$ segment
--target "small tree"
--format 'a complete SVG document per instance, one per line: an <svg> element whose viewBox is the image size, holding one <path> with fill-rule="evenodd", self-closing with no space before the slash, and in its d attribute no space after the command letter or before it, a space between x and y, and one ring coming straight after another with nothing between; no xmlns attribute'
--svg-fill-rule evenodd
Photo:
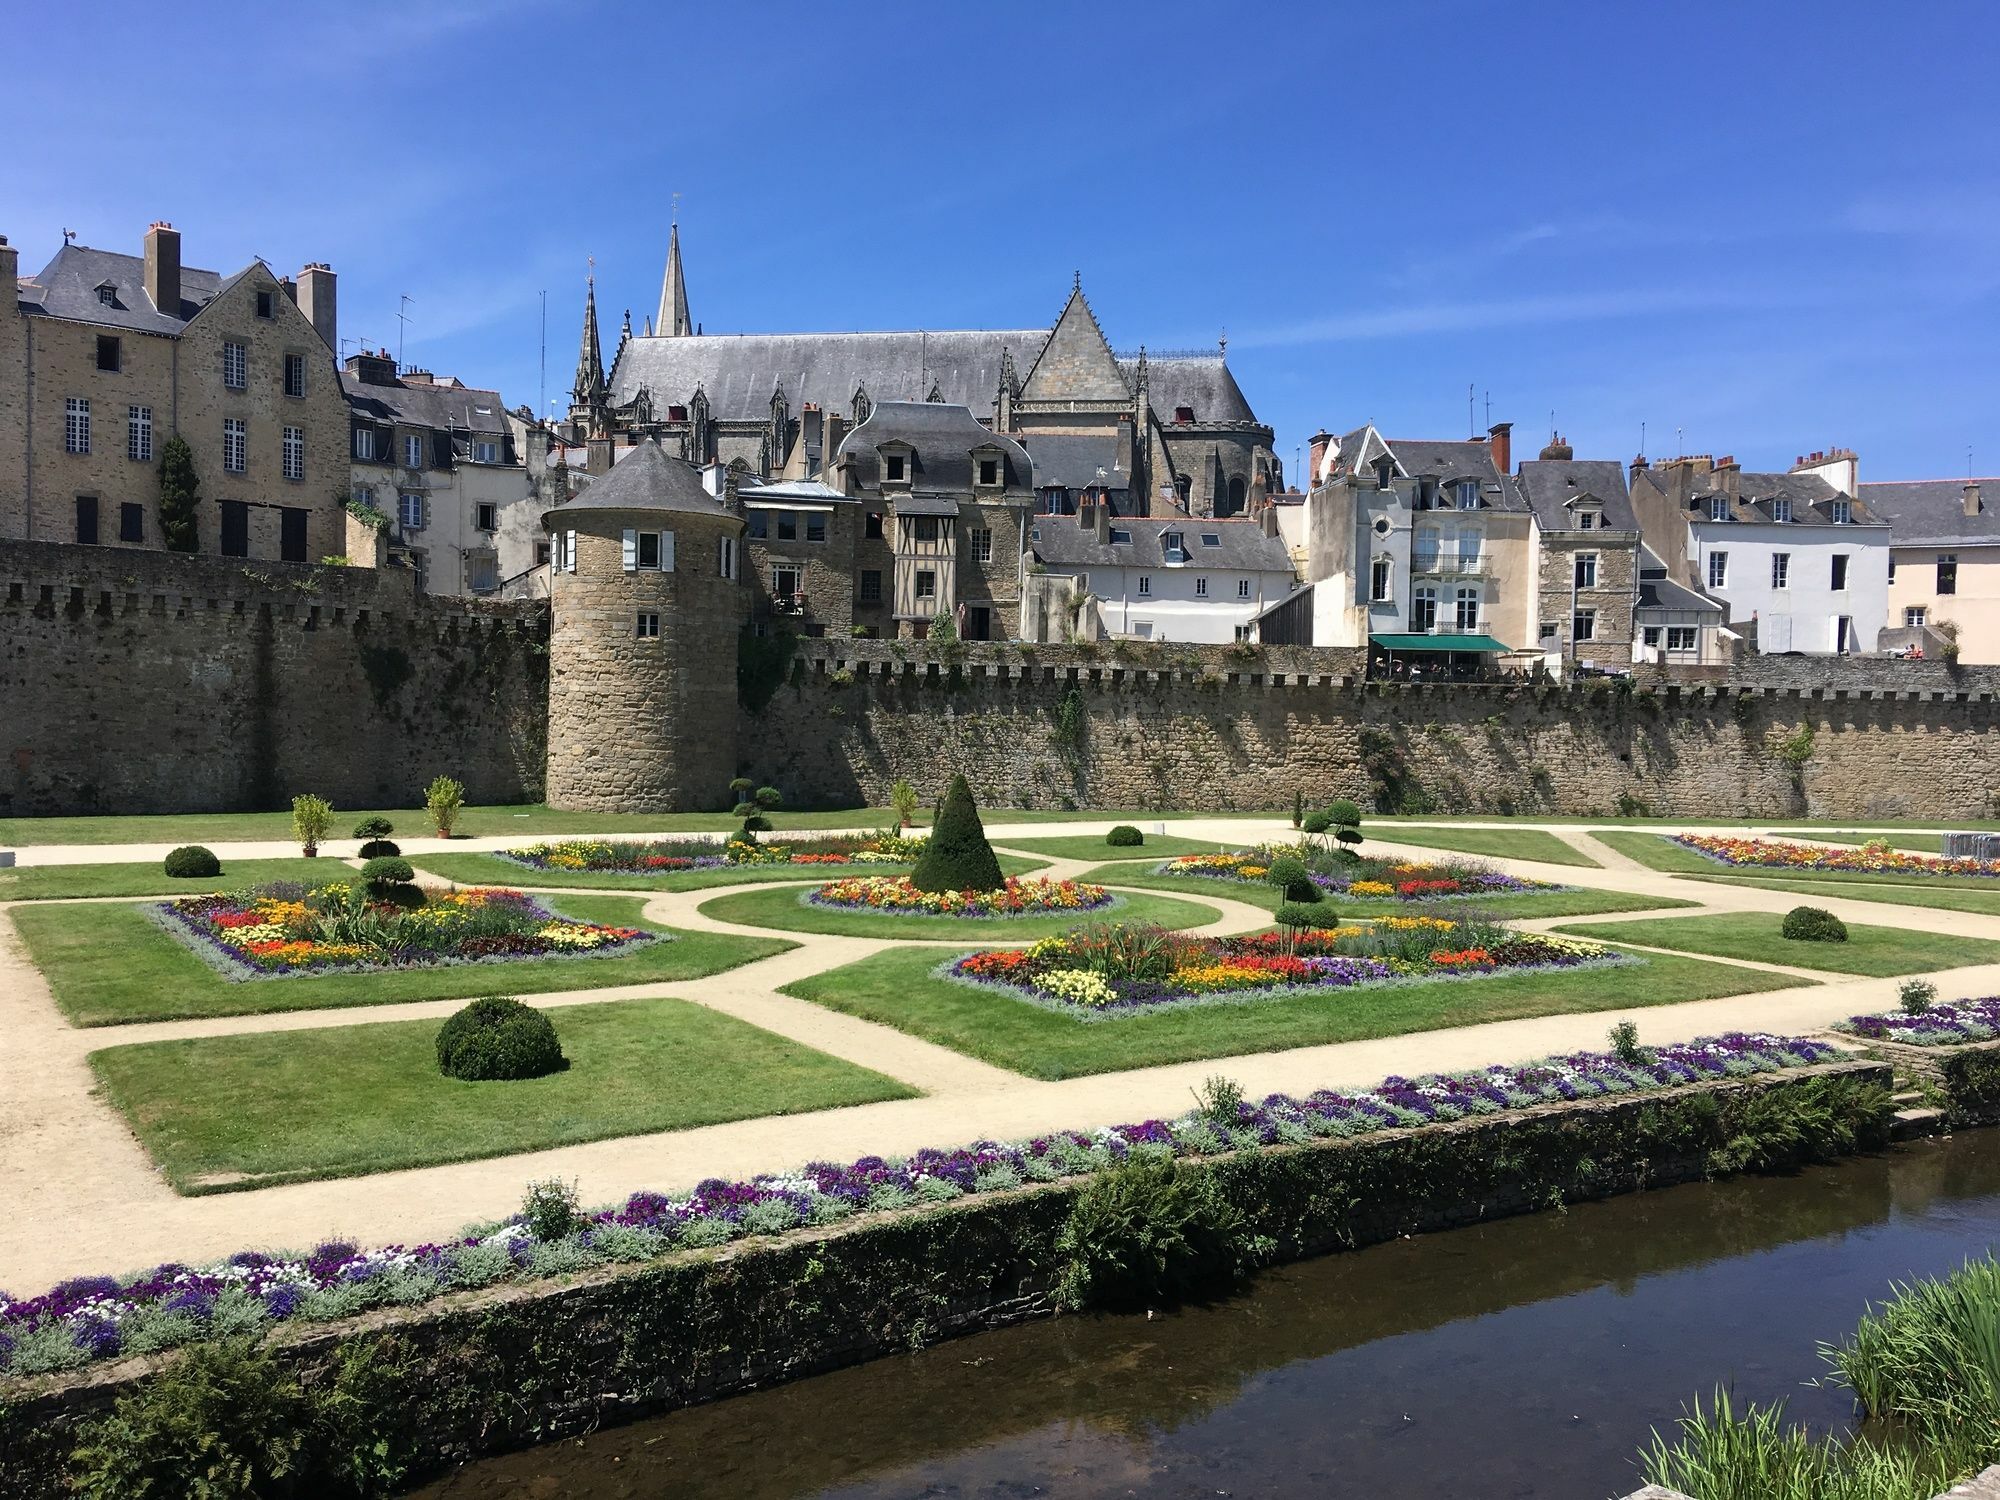
<svg viewBox="0 0 2000 1500"><path fill-rule="evenodd" d="M889 805L896 818L899 831L906 829L914 822L920 804L918 795L912 783L904 779L898 779L890 788Z"/></svg>
<svg viewBox="0 0 2000 1500"><path fill-rule="evenodd" d="M463 805L464 788L461 783L445 775L438 775L429 785L426 792L426 805L439 837L450 838Z"/></svg>
<svg viewBox="0 0 2000 1500"><path fill-rule="evenodd" d="M1288 900L1279 904L1274 914L1275 922L1286 931L1288 953L1295 953L1301 932L1319 927L1325 919L1318 904Z"/></svg>
<svg viewBox="0 0 2000 1500"><path fill-rule="evenodd" d="M939 644L954 644L960 640L954 617L949 611L940 611L932 620L927 636L928 641Z"/></svg>
<svg viewBox="0 0 2000 1500"><path fill-rule="evenodd" d="M965 776L955 774L936 818L931 835L910 877L919 891L997 890L1005 884L996 857L987 839Z"/></svg>
<svg viewBox="0 0 2000 1500"><path fill-rule="evenodd" d="M761 787L751 793L743 794L734 809L734 815L743 820L738 836L745 842L756 843L756 833L770 831L773 826L766 814L782 806L782 794L773 787ZM738 782L732 782L732 788L748 789L751 784L748 780L739 778Z"/></svg>
<svg viewBox="0 0 2000 1500"><path fill-rule="evenodd" d="M315 795L304 794L294 797L292 804L294 833L305 857L317 857L319 842L326 837L332 825L333 809L329 802Z"/></svg>
<svg viewBox="0 0 2000 1500"><path fill-rule="evenodd" d="M199 483L190 446L182 437L174 436L163 445L159 467L160 493L158 508L161 537L166 550L191 554L198 550L198 527Z"/></svg>

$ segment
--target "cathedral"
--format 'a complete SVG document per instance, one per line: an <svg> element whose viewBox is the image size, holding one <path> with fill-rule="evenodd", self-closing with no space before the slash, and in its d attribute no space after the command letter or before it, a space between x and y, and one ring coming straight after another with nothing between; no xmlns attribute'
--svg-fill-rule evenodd
<svg viewBox="0 0 2000 1500"><path fill-rule="evenodd" d="M1283 485L1272 429L1259 421L1226 365L1226 339L1213 351L1115 354L1077 280L1052 327L999 330L707 335L691 320L677 224L672 230L657 316L635 335L627 312L606 374L592 282L587 291L580 351L565 436L573 444L608 436L620 448L652 437L693 462L730 464L763 479L815 480L832 461L843 435L863 422L878 402L927 402L966 407L986 428L1020 442L1032 459L1039 510L1073 514L1087 493L1119 515L1233 516L1250 510Z"/></svg>

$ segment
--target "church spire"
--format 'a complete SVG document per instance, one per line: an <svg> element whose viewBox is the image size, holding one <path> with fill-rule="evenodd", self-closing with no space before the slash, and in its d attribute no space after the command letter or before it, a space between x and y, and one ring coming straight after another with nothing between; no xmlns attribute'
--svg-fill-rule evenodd
<svg viewBox="0 0 2000 1500"><path fill-rule="evenodd" d="M654 325L656 333L663 336L682 337L690 335L692 331L676 221L671 227L669 249L658 312Z"/></svg>
<svg viewBox="0 0 2000 1500"><path fill-rule="evenodd" d="M572 391L571 416L572 421L586 420L606 404L607 388L603 367L594 293L594 259L587 283L586 302L577 369Z"/></svg>

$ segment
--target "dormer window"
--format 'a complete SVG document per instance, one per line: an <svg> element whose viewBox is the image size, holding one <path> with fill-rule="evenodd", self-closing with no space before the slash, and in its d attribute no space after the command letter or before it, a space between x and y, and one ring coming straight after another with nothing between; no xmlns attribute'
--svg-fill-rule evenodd
<svg viewBox="0 0 2000 1500"><path fill-rule="evenodd" d="M1774 521L1784 523L1793 521L1792 503L1789 498L1773 498L1772 505L1772 517Z"/></svg>
<svg viewBox="0 0 2000 1500"><path fill-rule="evenodd" d="M908 456L902 453L883 453L882 458L882 479L885 484L897 484L909 482Z"/></svg>
<svg viewBox="0 0 2000 1500"><path fill-rule="evenodd" d="M1416 484L1413 508L1417 510L1429 510L1434 508L1436 489L1433 481L1426 479L1419 479Z"/></svg>
<svg viewBox="0 0 2000 1500"><path fill-rule="evenodd" d="M108 306L116 306L117 298L117 289L115 284L107 282L99 285L95 288L98 299L101 304Z"/></svg>
<svg viewBox="0 0 2000 1500"><path fill-rule="evenodd" d="M1599 512L1594 509L1584 508L1576 511L1576 520L1577 530L1588 531L1598 529Z"/></svg>
<svg viewBox="0 0 2000 1500"><path fill-rule="evenodd" d="M1386 455L1375 461L1377 490L1388 491L1392 486L1394 467L1394 459Z"/></svg>
<svg viewBox="0 0 2000 1500"><path fill-rule="evenodd" d="M1830 505L1831 519L1834 524L1839 525L1852 524L1851 502L1844 498L1833 500Z"/></svg>
<svg viewBox="0 0 2000 1500"><path fill-rule="evenodd" d="M1476 480L1467 479L1456 482L1457 508L1461 510L1475 510L1480 507L1479 486Z"/></svg>
<svg viewBox="0 0 2000 1500"><path fill-rule="evenodd" d="M1184 534L1178 531L1166 531L1162 537L1162 549L1165 560L1169 562L1185 562L1189 559L1185 545Z"/></svg>
<svg viewBox="0 0 2000 1500"><path fill-rule="evenodd" d="M997 487L1000 483L1000 461L996 458L982 457L977 460L977 483L982 487Z"/></svg>
<svg viewBox="0 0 2000 1500"><path fill-rule="evenodd" d="M1710 496L1708 503L1708 519L1717 522L1724 522L1730 519L1729 499L1724 495Z"/></svg>

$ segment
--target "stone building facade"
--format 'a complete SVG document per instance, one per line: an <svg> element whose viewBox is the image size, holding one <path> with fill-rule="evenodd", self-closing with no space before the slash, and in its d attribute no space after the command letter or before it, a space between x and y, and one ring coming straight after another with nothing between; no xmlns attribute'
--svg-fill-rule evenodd
<svg viewBox="0 0 2000 1500"><path fill-rule="evenodd" d="M162 222L148 229L140 256L66 244L36 277L20 279L17 252L0 240L0 285L15 291L0 317L0 536L144 549L161 548L159 458L170 437L187 440L198 479L197 551L206 554L308 563L346 551L347 438L345 406L333 360L335 274L323 265L307 266L296 283L281 280L259 261L228 277L182 265L179 232Z"/></svg>

